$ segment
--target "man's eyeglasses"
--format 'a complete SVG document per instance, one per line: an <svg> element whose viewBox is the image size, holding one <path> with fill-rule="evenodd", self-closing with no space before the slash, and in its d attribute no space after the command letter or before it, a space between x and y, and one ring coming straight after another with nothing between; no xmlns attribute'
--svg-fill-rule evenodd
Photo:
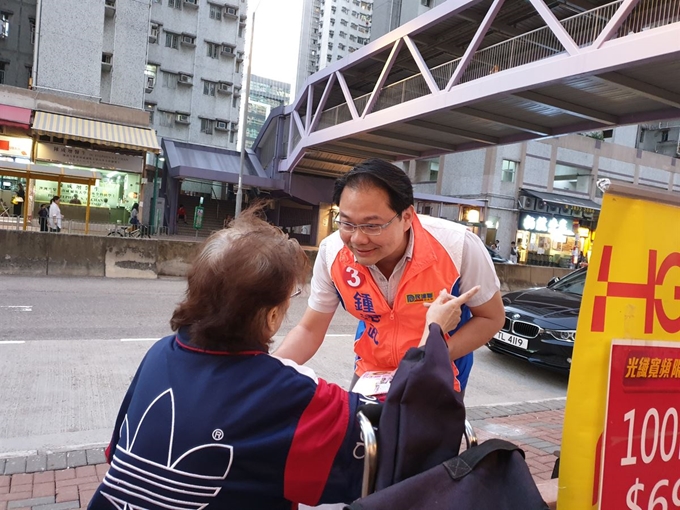
<svg viewBox="0 0 680 510"><path fill-rule="evenodd" d="M358 227L364 235L373 236L381 235L383 229L387 228L399 215L398 212L391 220L384 224L354 224L349 222L341 221L337 219L335 221L336 224L341 231L347 233L355 233Z"/></svg>
<svg viewBox="0 0 680 510"><path fill-rule="evenodd" d="M300 295L302 292L302 288L300 287L296 287L296 289L291 293L290 298L293 298Z"/></svg>

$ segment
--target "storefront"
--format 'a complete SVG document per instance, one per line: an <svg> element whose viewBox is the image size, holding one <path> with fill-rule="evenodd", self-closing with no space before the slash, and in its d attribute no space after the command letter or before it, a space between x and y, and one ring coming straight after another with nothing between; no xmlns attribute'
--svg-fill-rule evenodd
<svg viewBox="0 0 680 510"><path fill-rule="evenodd" d="M110 224L118 222L127 223L130 210L135 203L140 203L143 181L142 176L146 152L158 153L160 148L153 130L90 120L36 111L32 127L35 139L32 152L33 159L40 171L33 170L28 176L31 180L27 186L30 199L27 205L30 215L28 220L35 216L42 203L48 203L54 195L61 196L61 209L64 217L76 226L75 231L89 232L90 223ZM52 174L44 170L49 168L54 169Z"/></svg>
<svg viewBox="0 0 680 510"><path fill-rule="evenodd" d="M519 201L520 211L516 238L519 255L519 262L524 264L564 267L576 267L582 262L589 260L595 236L595 232L599 215L600 205L588 199L522 189Z"/></svg>

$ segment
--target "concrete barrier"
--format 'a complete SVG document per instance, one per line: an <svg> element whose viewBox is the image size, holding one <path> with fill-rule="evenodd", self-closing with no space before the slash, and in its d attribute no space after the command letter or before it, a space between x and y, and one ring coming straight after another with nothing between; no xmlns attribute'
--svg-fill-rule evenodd
<svg viewBox="0 0 680 510"><path fill-rule="evenodd" d="M112 278L139 278L156 279L158 275L156 262L158 255L158 242L154 240L107 237L105 259L105 276Z"/></svg>
<svg viewBox="0 0 680 510"><path fill-rule="evenodd" d="M42 234L12 230L0 230L0 274L9 275L42 276L47 275L47 261L46 240L47 234Z"/></svg>
<svg viewBox="0 0 680 510"><path fill-rule="evenodd" d="M157 274L165 276L175 276L182 277L186 276L191 265L198 252L200 245L199 243L183 241L157 240L158 252L156 263Z"/></svg>
<svg viewBox="0 0 680 510"><path fill-rule="evenodd" d="M107 238L81 235L44 234L40 236L46 240L47 248L47 275L52 276L82 276L101 277L105 276L105 258Z"/></svg>
<svg viewBox="0 0 680 510"><path fill-rule="evenodd" d="M160 276L184 277L200 247L199 243L182 240L164 239L139 239L27 232L11 230L0 230L0 274L36 276L43 275L79 276L102 276L118 278L156 278ZM545 286L553 276L562 277L572 271L564 268L507 264L495 264L502 291L509 291L538 286ZM313 267L318 251L315 247L304 247L305 251Z"/></svg>

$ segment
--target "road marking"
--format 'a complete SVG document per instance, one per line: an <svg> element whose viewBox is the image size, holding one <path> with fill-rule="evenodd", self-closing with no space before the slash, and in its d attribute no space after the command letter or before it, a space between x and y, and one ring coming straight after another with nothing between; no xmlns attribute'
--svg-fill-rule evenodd
<svg viewBox="0 0 680 510"><path fill-rule="evenodd" d="M5 344L23 344L26 342L24 341L0 341L0 345Z"/></svg>
<svg viewBox="0 0 680 510"><path fill-rule="evenodd" d="M120 339L121 342L154 342L159 340L161 338L157 337L155 338L128 338Z"/></svg>
<svg viewBox="0 0 680 510"><path fill-rule="evenodd" d="M32 305L26 306L12 306L2 305L0 308L5 308L10 310L10 311L31 312L32 312Z"/></svg>

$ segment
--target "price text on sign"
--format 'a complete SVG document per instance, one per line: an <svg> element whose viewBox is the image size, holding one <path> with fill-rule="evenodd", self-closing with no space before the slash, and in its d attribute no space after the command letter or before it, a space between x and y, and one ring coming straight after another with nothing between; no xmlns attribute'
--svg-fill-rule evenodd
<svg viewBox="0 0 680 510"><path fill-rule="evenodd" d="M603 444L603 462L600 495L600 510L628 509L633 510L663 510L680 509L680 343L672 342L614 341L612 345L606 423Z"/></svg>

